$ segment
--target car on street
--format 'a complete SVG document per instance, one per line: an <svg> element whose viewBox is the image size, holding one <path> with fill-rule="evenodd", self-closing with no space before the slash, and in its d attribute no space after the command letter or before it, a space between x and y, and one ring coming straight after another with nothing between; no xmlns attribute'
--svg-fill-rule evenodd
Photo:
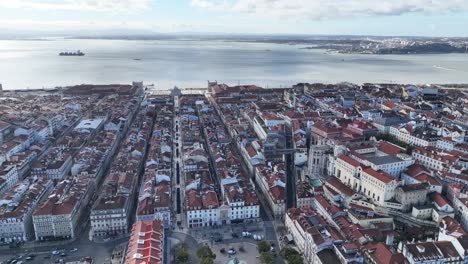
<svg viewBox="0 0 468 264"><path fill-rule="evenodd" d="M259 241L263 240L263 236L261 235L253 235L254 240Z"/></svg>
<svg viewBox="0 0 468 264"><path fill-rule="evenodd" d="M76 252L79 250L76 248L72 248L74 249L70 249L69 252L72 253Z"/></svg>
<svg viewBox="0 0 468 264"><path fill-rule="evenodd" d="M91 258L93 257L87 256L83 258L82 257L82 261L85 261L89 263L92 263L93 259Z"/></svg>
<svg viewBox="0 0 468 264"><path fill-rule="evenodd" d="M56 250L55 250L51 252L53 256L54 255L59 255L60 253L60 251Z"/></svg>

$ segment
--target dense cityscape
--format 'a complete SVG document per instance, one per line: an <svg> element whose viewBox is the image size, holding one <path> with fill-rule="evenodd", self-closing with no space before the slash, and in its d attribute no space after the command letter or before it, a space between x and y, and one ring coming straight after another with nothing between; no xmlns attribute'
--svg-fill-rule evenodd
<svg viewBox="0 0 468 264"><path fill-rule="evenodd" d="M266 88L253 85L232 86L212 81L205 88L161 90L138 81L130 85L82 85L46 90L0 90L0 263L104 263L108 264L193 263L374 263L378 264L415 263L468 263L468 113L468 90L446 86L378 83L352 84L299 83L288 88Z"/></svg>
<svg viewBox="0 0 468 264"><path fill-rule="evenodd" d="M464 53L468 53L468 39L464 38L431 38L427 37L423 38L413 37L373 37L367 36L357 37L348 37L329 36L320 38L297 39L293 42L289 42L289 44L312 44L304 49L326 49L329 51L336 51L342 53L373 54L437 54Z"/></svg>

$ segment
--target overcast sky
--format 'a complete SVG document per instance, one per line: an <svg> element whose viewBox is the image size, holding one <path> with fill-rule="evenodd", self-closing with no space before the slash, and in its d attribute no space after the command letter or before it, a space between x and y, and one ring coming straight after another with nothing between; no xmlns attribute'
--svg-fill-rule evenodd
<svg viewBox="0 0 468 264"><path fill-rule="evenodd" d="M379 35L463 36L468 36L468 0L0 0L0 29L9 31L22 30L33 31L120 30L150 31L155 32L196 32L282 34L332 34Z"/></svg>

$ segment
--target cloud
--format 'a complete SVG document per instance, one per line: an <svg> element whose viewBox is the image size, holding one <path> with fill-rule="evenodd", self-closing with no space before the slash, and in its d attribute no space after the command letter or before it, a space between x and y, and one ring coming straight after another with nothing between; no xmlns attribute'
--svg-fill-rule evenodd
<svg viewBox="0 0 468 264"><path fill-rule="evenodd" d="M144 22L134 21L129 22L119 21L113 21L99 20L91 21L69 20L41 20L41 21L29 19L0 19L0 29L10 29L29 30L33 30L39 28L43 31L47 31L64 30L69 29L73 30L90 29L102 30L105 29L118 29L118 28L138 30L151 30L153 27L153 25Z"/></svg>
<svg viewBox="0 0 468 264"><path fill-rule="evenodd" d="M147 8L151 0L0 0L0 8L24 8L44 10L67 10L90 11L107 11L130 12L139 11Z"/></svg>
<svg viewBox="0 0 468 264"><path fill-rule="evenodd" d="M227 0L192 0L191 5L196 7L219 11L224 10L237 13L253 14L259 16L299 18L306 18L314 20L327 19L333 19L345 17L354 17L374 15L382 15L386 16L407 14L410 13L450 13L468 11L468 0L233 0L228 2Z"/></svg>
<svg viewBox="0 0 468 264"><path fill-rule="evenodd" d="M211 1L201 0L192 0L191 3L192 7L193 6L204 8L213 8L218 5L218 4Z"/></svg>

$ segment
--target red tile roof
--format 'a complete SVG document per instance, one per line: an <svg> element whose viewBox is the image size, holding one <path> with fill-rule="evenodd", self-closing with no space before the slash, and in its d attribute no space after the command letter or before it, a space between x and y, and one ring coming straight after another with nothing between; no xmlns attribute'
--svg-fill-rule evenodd
<svg viewBox="0 0 468 264"><path fill-rule="evenodd" d="M340 193L342 195L348 196L348 197L352 196L357 193L354 191L349 187L345 185L336 178L335 177L331 177L325 181L325 185L326 185L332 188L336 191Z"/></svg>
<svg viewBox="0 0 468 264"><path fill-rule="evenodd" d="M343 155L338 158L341 160L342 160L347 163L355 167L357 167L361 165L360 162L346 155Z"/></svg>
<svg viewBox="0 0 468 264"><path fill-rule="evenodd" d="M338 207L332 204L322 195L316 195L315 198L316 202L321 205L324 209L330 213L330 215L333 215L341 211Z"/></svg>
<svg viewBox="0 0 468 264"><path fill-rule="evenodd" d="M257 151L255 149L252 145L248 145L250 146L245 147L245 149L247 152L250 158L252 158L256 156L257 155Z"/></svg>
<svg viewBox="0 0 468 264"><path fill-rule="evenodd" d="M394 103L390 101L387 101L383 103L383 105L390 109L394 109L397 105Z"/></svg>
<svg viewBox="0 0 468 264"><path fill-rule="evenodd" d="M451 217L449 216L447 216L443 218L440 224L440 227L443 228L445 227L447 231L447 234L456 237L460 237L468 233L464 230L464 229L460 224L460 223Z"/></svg>
<svg viewBox="0 0 468 264"><path fill-rule="evenodd" d="M159 220L151 220L149 221L138 221L133 226L129 242L127 253L125 260L125 264L163 264L164 234L163 222Z"/></svg>
<svg viewBox="0 0 468 264"><path fill-rule="evenodd" d="M379 150L389 155L396 155L402 152L404 149L398 146L385 141L384 141L379 144L378 149Z"/></svg>
<svg viewBox="0 0 468 264"><path fill-rule="evenodd" d="M407 171L404 173L412 177L415 177L424 172L429 174L430 172L427 168L422 165L416 163L408 167Z"/></svg>
<svg viewBox="0 0 468 264"><path fill-rule="evenodd" d="M285 188L277 185L270 188L270 191L275 200L275 202L278 201L284 201L286 198L285 192Z"/></svg>
<svg viewBox="0 0 468 264"><path fill-rule="evenodd" d="M379 171L375 171L375 170L371 168L368 168L364 169L364 172L372 177L376 178L378 180L387 184L394 180L396 180L396 178L385 172L380 170Z"/></svg>
<svg viewBox="0 0 468 264"><path fill-rule="evenodd" d="M415 179L421 182L426 182L433 186L441 186L441 183L435 178L425 173L423 173L415 177Z"/></svg>
<svg viewBox="0 0 468 264"><path fill-rule="evenodd" d="M389 248L388 246L381 242L374 245L372 245L374 252L372 255L372 257L375 261L378 264L400 264L409 263L406 259L401 253L397 253L393 254Z"/></svg>
<svg viewBox="0 0 468 264"><path fill-rule="evenodd" d="M440 194L436 192L430 194L431 199L440 207L442 207L448 204L447 200Z"/></svg>

